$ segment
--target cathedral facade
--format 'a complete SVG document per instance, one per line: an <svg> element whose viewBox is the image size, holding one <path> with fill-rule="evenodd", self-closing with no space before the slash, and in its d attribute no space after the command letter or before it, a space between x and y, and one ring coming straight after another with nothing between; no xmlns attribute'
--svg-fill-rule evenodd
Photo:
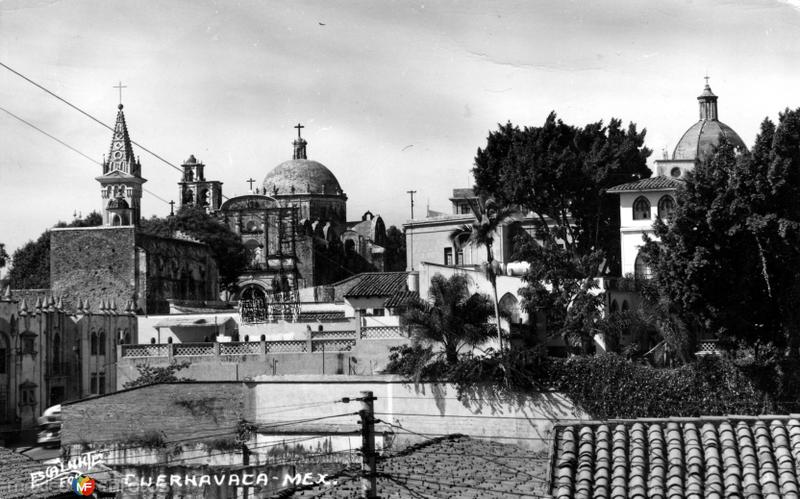
<svg viewBox="0 0 800 499"><path fill-rule="evenodd" d="M386 238L386 229L381 217L368 212L360 221L347 222L347 197L335 175L322 163L307 158L307 142L301 135L302 125L297 125L298 135L294 141L292 158L279 164L267 173L260 185L253 187L254 179L250 179L250 192L227 199L218 205L214 202L218 192L221 197L221 183L206 181L201 169L192 171L190 166L198 162L192 155L184 164L185 173L181 184L181 206L193 204L202 206L240 236L248 254L248 267L238 280L238 297L245 301L297 301L298 289L327 284L361 271L384 269L383 248Z"/></svg>

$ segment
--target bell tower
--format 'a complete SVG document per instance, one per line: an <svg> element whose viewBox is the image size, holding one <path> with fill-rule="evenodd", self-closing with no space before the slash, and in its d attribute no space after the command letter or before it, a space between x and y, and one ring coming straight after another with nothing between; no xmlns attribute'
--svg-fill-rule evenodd
<svg viewBox="0 0 800 499"><path fill-rule="evenodd" d="M183 174L181 182L179 182L179 197L180 201L179 206L194 205L204 208L208 212L215 212L219 210L222 202L222 182L219 181L207 180L204 175L204 164L196 159L194 155L191 155L182 165Z"/></svg>
<svg viewBox="0 0 800 499"><path fill-rule="evenodd" d="M95 178L101 185L101 210L105 226L126 226L139 225L141 210L142 184L147 181L141 177L141 168L138 158L134 158L133 150L127 128L123 111L123 105L119 103L116 123L114 128L110 150L108 157L104 158L102 175Z"/></svg>

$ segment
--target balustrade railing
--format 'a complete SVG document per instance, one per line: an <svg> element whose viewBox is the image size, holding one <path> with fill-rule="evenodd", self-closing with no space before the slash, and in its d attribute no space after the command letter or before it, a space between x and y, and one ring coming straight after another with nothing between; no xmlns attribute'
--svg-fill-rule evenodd
<svg viewBox="0 0 800 499"><path fill-rule="evenodd" d="M334 331L312 331L310 339L290 340L269 340L261 342L235 342L215 343L211 342L162 344L128 344L120 345L120 358L178 357L204 357L257 355L283 353L338 352L350 351L356 346L358 338L355 330L336 330ZM377 339L393 339L405 337L399 327L367 327L361 329L360 339L372 340Z"/></svg>
<svg viewBox="0 0 800 499"><path fill-rule="evenodd" d="M702 356L705 355L717 355L719 352L717 346L718 340L714 339L710 339L706 340L702 340L698 342L698 349L696 355Z"/></svg>
<svg viewBox="0 0 800 499"><path fill-rule="evenodd" d="M266 342L266 349L267 353L284 353L307 352L307 342L303 340L287 340L285 341L272 341Z"/></svg>
<svg viewBox="0 0 800 499"><path fill-rule="evenodd" d="M232 342L228 343L219 343L219 355L253 355L262 353L261 344L260 342Z"/></svg>
<svg viewBox="0 0 800 499"><path fill-rule="evenodd" d="M169 357L169 352L170 344L125 344L121 346L121 356L124 357L134 358L145 357Z"/></svg>
<svg viewBox="0 0 800 499"><path fill-rule="evenodd" d="M403 338L405 337L399 327L395 326L383 326L381 327L365 327L361 329L361 339L388 339Z"/></svg>
<svg viewBox="0 0 800 499"><path fill-rule="evenodd" d="M212 356L215 354L214 349L214 343L177 343L171 345L172 347L173 356Z"/></svg>

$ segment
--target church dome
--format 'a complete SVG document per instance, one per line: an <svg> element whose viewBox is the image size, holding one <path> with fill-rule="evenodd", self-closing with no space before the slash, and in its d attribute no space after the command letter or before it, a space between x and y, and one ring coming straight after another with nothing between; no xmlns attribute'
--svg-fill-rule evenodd
<svg viewBox="0 0 800 499"><path fill-rule="evenodd" d="M300 136L300 130L304 127L299 124L294 128L298 128L298 137L293 142L294 151L293 158L280 164L267 174L263 182L263 186L267 195L282 195L310 193L316 194L339 195L343 194L342 190L338 181L331 171L321 163L307 159L306 149L307 141Z"/></svg>
<svg viewBox="0 0 800 499"><path fill-rule="evenodd" d="M698 159L702 160L712 153L715 147L717 147L720 141L720 136L724 136L726 140L736 148L745 148L744 142L732 128L725 124L716 120L701 120L693 125L683 134L674 151L673 156L673 160L691 160Z"/></svg>
<svg viewBox="0 0 800 499"><path fill-rule="evenodd" d="M338 194L342 192L339 182L331 171L321 163L306 159L291 159L280 164L267 174L263 182L267 194L275 193L284 195L293 193Z"/></svg>
<svg viewBox="0 0 800 499"><path fill-rule="evenodd" d="M673 153L673 160L693 160L698 159L702 160L713 153L715 147L719 145L720 137L723 137L736 148L746 148L744 142L732 128L718 120L717 98L706 83L703 93L698 98L700 106L700 120L689 128L680 139Z"/></svg>

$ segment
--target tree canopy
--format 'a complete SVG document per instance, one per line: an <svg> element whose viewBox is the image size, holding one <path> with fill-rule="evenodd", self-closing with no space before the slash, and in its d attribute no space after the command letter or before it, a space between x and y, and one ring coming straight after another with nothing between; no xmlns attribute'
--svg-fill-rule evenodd
<svg viewBox="0 0 800 499"><path fill-rule="evenodd" d="M203 208L192 205L187 205L182 207L172 216L165 218L154 218L142 220L140 225L143 233L164 237L171 237L176 231L180 231L195 238L209 246L218 266L221 287L229 289L236 284L238 276L243 272L247 265L247 257L245 248L237 234L230 230L227 226L208 214Z"/></svg>
<svg viewBox="0 0 800 499"><path fill-rule="evenodd" d="M556 241L573 257L585 256L601 250L604 261L602 271L619 272L619 204L613 197L606 195L606 190L612 186L649 177L651 173L645 162L652 151L644 147L645 130L638 132L634 123L623 129L620 119L611 119L608 125L598 122L579 127L566 124L551 112L542 126L520 128L508 122L489 134L486 146L478 149L473 170L477 194L493 197L504 205L517 206L532 213L538 221L537 239Z"/></svg>
<svg viewBox="0 0 800 499"><path fill-rule="evenodd" d="M677 207L671 223L656 222L655 229L660 243L650 242L644 249L653 269L658 292L686 321L686 333L690 341L700 332L710 332L729 342L743 341L750 344L772 342L785 348L793 355L797 355L800 344L800 310L797 306L800 289L800 180L800 109L781 113L777 127L769 118L763 122L752 151L737 151L724 140L714 155L696 166L695 170L687 175L685 185L677 192Z"/></svg>
<svg viewBox="0 0 800 499"><path fill-rule="evenodd" d="M566 124L551 113L541 127L520 128L508 122L489 134L486 146L477 150L474 172L477 195L493 197L505 205L516 206L534 218L534 233L518 235L515 258L529 262L530 267L524 278L527 285L520 291L529 312L546 313L548 332L552 335L560 334L574 347L586 351L600 319L602 299L592 279L601 275L619 273L619 203L614 197L606 195L607 188L648 177L652 174L645 163L651 151L644 146L645 131L638 132L634 123L623 129L620 119L611 119L608 125L598 122L579 127Z"/></svg>
<svg viewBox="0 0 800 499"><path fill-rule="evenodd" d="M406 267L406 243L404 233L393 224L386 230L386 240L384 257L385 259L385 267L386 271L403 271Z"/></svg>

